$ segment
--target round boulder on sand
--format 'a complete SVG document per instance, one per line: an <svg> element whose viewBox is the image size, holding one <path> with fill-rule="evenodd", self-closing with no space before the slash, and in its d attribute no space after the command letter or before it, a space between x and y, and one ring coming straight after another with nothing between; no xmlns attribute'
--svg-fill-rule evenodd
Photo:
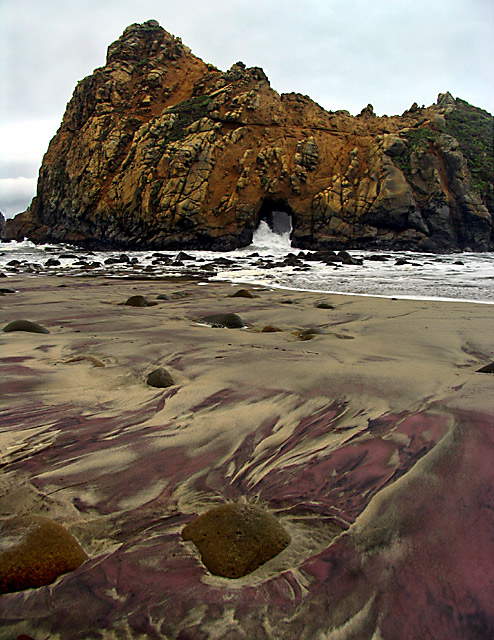
<svg viewBox="0 0 494 640"><path fill-rule="evenodd" d="M10 332L21 331L35 333L45 334L49 334L51 332L44 327L34 322L27 320L15 320L6 325L3 329L4 332Z"/></svg>
<svg viewBox="0 0 494 640"><path fill-rule="evenodd" d="M146 297L141 295L135 295L128 298L124 304L128 306L139 307L155 306L158 303L154 302L148 301Z"/></svg>
<svg viewBox="0 0 494 640"><path fill-rule="evenodd" d="M147 384L154 387L159 388L165 388L170 386L174 384L173 378L167 370L163 368L159 368L148 374L147 380Z"/></svg>
<svg viewBox="0 0 494 640"><path fill-rule="evenodd" d="M282 331L282 329L274 325L265 325L261 331L265 333L280 332Z"/></svg>
<svg viewBox="0 0 494 640"><path fill-rule="evenodd" d="M236 297L245 298L255 298L260 297L253 294L250 290L244 289L240 289L235 292L235 293L228 297L238 298Z"/></svg>
<svg viewBox="0 0 494 640"><path fill-rule="evenodd" d="M14 517L0 523L0 593L8 593L50 584L63 574L75 570L86 560L87 556L77 541L62 525L42 516Z"/></svg>
<svg viewBox="0 0 494 640"><path fill-rule="evenodd" d="M245 325L241 317L234 313L221 313L206 316L200 319L201 321L213 327L220 328L243 328Z"/></svg>
<svg viewBox="0 0 494 640"><path fill-rule="evenodd" d="M290 542L291 538L287 531L281 526L274 516L259 507L246 504L224 504L203 514L184 528L182 534L183 540L191 540L196 546L206 567L212 574L228 578L239 578L250 573L282 551Z"/></svg>

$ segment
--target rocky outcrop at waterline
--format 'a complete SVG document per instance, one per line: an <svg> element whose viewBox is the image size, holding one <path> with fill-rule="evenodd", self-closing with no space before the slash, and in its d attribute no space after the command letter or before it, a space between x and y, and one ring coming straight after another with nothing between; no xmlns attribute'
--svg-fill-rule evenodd
<svg viewBox="0 0 494 640"><path fill-rule="evenodd" d="M355 118L345 111L329 112L302 94L277 94L260 68L247 68L240 61L225 73L197 58L177 39L152 20L127 27L120 39L109 47L106 64L78 84L56 135L51 142L39 173L37 194L28 210L7 223L4 235L9 238L27 237L35 241L61 241L97 248L197 248L226 250L248 245L261 219L271 220L273 211L285 211L292 219L292 246L313 249L374 247L434 251L471 249L481 251L493 249L492 216L494 211L492 115L446 93L431 107L413 106L400 116L376 117L370 104Z"/></svg>

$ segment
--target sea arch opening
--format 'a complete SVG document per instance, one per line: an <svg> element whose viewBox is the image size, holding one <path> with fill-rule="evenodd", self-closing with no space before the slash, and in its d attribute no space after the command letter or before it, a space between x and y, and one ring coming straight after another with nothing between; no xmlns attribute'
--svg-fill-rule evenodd
<svg viewBox="0 0 494 640"><path fill-rule="evenodd" d="M291 239L293 226L293 212L291 208L284 199L276 198L265 198L262 202L258 216L258 220L256 228L259 228L261 222L265 222L268 226L272 233Z"/></svg>

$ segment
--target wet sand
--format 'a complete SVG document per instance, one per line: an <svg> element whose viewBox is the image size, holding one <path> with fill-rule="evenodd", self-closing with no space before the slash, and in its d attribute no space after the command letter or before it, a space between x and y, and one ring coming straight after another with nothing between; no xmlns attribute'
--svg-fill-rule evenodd
<svg viewBox="0 0 494 640"><path fill-rule="evenodd" d="M53 585L0 596L0 637L113 638L369 638L389 640L399 637L482 638L494 633L494 464L494 376L476 371L494 360L494 305L415 301L249 288L256 298L231 297L239 287L182 279L146 280L15 276L1 281L16 292L1 296L1 327L18 318L40 322L51 334L1 333L0 519L16 515L44 515L64 524L77 538L90 558L79 569L58 579ZM249 575L236 580L209 575L193 545L180 537L182 528L205 510L229 501L248 501L271 511L291 534L291 543L284 551ZM205 315L236 312L247 325L242 329L213 328L200 321ZM167 368L175 384L163 390L146 385L147 374L159 367ZM138 293L159 304L138 308L123 305L127 298ZM262 332L268 324L281 331Z"/></svg>

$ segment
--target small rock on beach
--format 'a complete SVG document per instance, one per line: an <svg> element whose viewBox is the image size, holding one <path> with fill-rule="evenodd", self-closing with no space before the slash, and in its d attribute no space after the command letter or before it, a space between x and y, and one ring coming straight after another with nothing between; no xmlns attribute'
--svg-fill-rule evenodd
<svg viewBox="0 0 494 640"><path fill-rule="evenodd" d="M272 325L265 325L261 331L261 332L266 333L280 332L283 330L282 329L276 326Z"/></svg>
<svg viewBox="0 0 494 640"><path fill-rule="evenodd" d="M124 304L127 306L137 307L141 307L154 306L158 303L150 301L144 296L140 295L135 295L128 298Z"/></svg>
<svg viewBox="0 0 494 640"><path fill-rule="evenodd" d="M173 385L174 381L170 373L166 369L162 368L158 368L147 375L147 384L154 387L159 388L165 388Z"/></svg>
<svg viewBox="0 0 494 640"><path fill-rule="evenodd" d="M313 339L316 335L320 335L324 333L323 330L317 327L310 327L305 329L295 331L294 333L301 341L309 340Z"/></svg>
<svg viewBox="0 0 494 640"><path fill-rule="evenodd" d="M251 292L250 290L244 289L240 289L235 292L235 293L228 297L236 298L238 297L245 298L255 298L259 297Z"/></svg>
<svg viewBox="0 0 494 640"><path fill-rule="evenodd" d="M214 314L206 316L201 318L200 321L205 323L213 327L218 328L241 328L245 327L245 323L243 321L241 317L234 313L222 313L218 314Z"/></svg>
<svg viewBox="0 0 494 640"><path fill-rule="evenodd" d="M3 328L3 332L13 332L20 331L33 333L48 334L51 332L44 327L37 323L27 320L22 319L20 320L16 320L9 323Z"/></svg>

